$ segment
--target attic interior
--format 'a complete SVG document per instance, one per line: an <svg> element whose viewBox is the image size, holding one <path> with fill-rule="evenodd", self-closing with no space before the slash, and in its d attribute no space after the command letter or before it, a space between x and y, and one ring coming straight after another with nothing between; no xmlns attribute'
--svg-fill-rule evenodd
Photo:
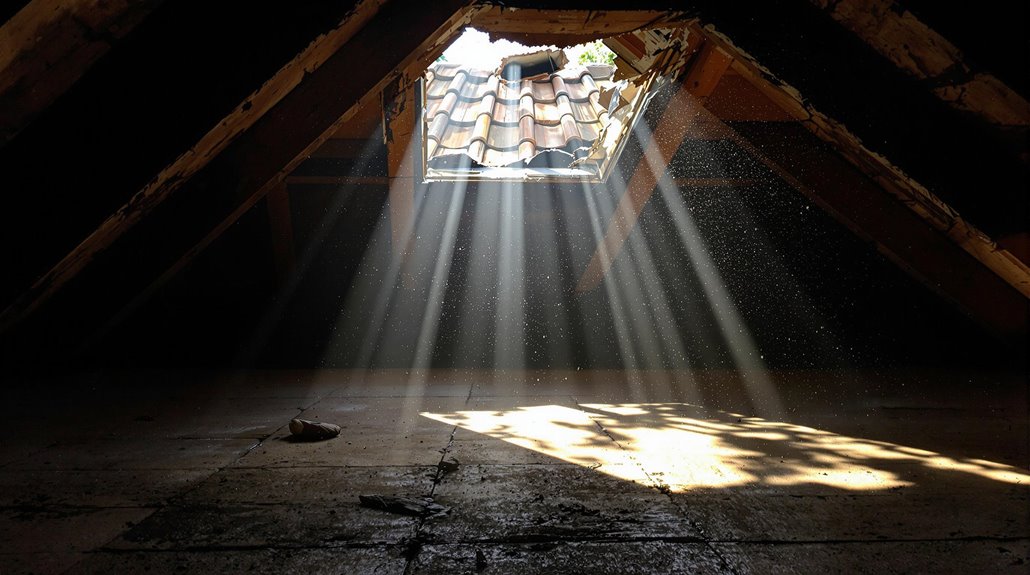
<svg viewBox="0 0 1030 575"><path fill-rule="evenodd" d="M1030 422L1026 351L1030 267L1026 6L987 0L972 7L920 0L791 0L783 2L502 2L287 2L265 10L239 1L101 3L79 0L22 0L0 10L0 167L6 196L1 291L0 573L276 572L341 573L1024 573L1030 560ZM444 54L469 27L497 40L545 48L484 68ZM560 49L598 40L615 55L611 66L571 61Z"/></svg>

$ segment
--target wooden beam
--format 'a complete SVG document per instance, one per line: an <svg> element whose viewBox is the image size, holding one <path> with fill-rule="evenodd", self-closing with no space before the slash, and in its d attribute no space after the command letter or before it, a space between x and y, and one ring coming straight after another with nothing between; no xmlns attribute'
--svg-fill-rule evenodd
<svg viewBox="0 0 1030 575"><path fill-rule="evenodd" d="M109 305L121 308L103 329L110 330L162 288L171 279L263 197L364 107L380 105L381 91L409 70L426 68L459 33L475 12L467 0L452 0L434 3L416 12L402 2L388 2L339 51L329 56L319 68L303 76L303 80L272 109L228 147L170 202L147 221L188 222L171 235L157 223L134 228L131 239L154 248L144 263L136 265L131 279L119 284L120 298L109 289L104 292ZM102 277L126 268L133 259L132 250L128 248L108 251L99 270L92 270L90 276Z"/></svg>
<svg viewBox="0 0 1030 575"><path fill-rule="evenodd" d="M266 197L266 205L268 214L274 264L277 277L281 286L286 285L294 268L295 260L292 220L286 182L282 182L270 191Z"/></svg>
<svg viewBox="0 0 1030 575"><path fill-rule="evenodd" d="M829 150L813 137L809 145L799 145L795 138L786 138L775 130L776 123L764 124L771 130L768 138L745 137L718 119L697 101L688 99L686 105L691 116L697 117L705 129L735 143L778 176L855 233L874 244L879 252L944 298L954 303L968 315L990 331L1007 340L1015 340L1027 333L1028 300L980 262L954 244L948 237L929 226L915 213L882 188L879 182L866 177L843 157Z"/></svg>
<svg viewBox="0 0 1030 575"><path fill-rule="evenodd" d="M315 72L377 14L383 4L382 0L365 0L357 5L332 32L320 36L260 88L244 100L228 115L219 122L192 147L163 170L43 276L22 296L0 314L0 333L7 331L41 306L134 226L170 197L188 181L275 107L309 75Z"/></svg>
<svg viewBox="0 0 1030 575"><path fill-rule="evenodd" d="M415 150L414 145L419 141L414 136L417 129L417 105L414 85L404 85L398 82L383 91L383 128L387 149L389 192L388 200L391 226L391 246L394 257L403 260L409 251L415 215L414 210L416 172L421 172L421 164L415 160L422 157L421 150Z"/></svg>
<svg viewBox="0 0 1030 575"><path fill-rule="evenodd" d="M635 226L640 213L653 192L671 159L694 126L693 116L686 114L685 100L691 92L700 97L710 95L733 60L713 44L707 43L702 46L700 51L657 123L651 140L645 143L644 155L636 166L609 224L604 237L598 245L576 287L576 292L584 292L596 288L608 272L619 253L623 244Z"/></svg>
<svg viewBox="0 0 1030 575"><path fill-rule="evenodd" d="M86 71L160 4L162 0L118 0L110 1L88 0L32 0L0 28L0 147L6 144L80 78Z"/></svg>
<svg viewBox="0 0 1030 575"><path fill-rule="evenodd" d="M750 80L753 85L798 121L811 133L834 148L839 154L862 173L876 182L899 202L911 210L934 229L940 232L1026 297L1030 299L1030 267L995 242L987 235L965 220L951 207L882 156L870 151L844 126L816 110L808 104L797 90L777 78L732 43L728 38L709 28L691 27L691 33L705 37L707 41L715 43L733 57L733 70Z"/></svg>
<svg viewBox="0 0 1030 575"><path fill-rule="evenodd" d="M925 82L936 96L952 108L972 115L988 125L1006 128L1018 128L1024 136L1030 123L1030 103L989 72L976 70L973 64L966 61L961 51L949 41L917 18L914 14L892 0L809 0L827 12L832 18L908 75Z"/></svg>
<svg viewBox="0 0 1030 575"><path fill-rule="evenodd" d="M555 44L563 46L614 36L637 30L659 27L682 22L684 17L682 12L653 10L553 10L524 8L512 9L501 6L494 6L482 11L473 19L472 24L476 29L489 32L492 36L513 39L528 40L533 44Z"/></svg>
<svg viewBox="0 0 1030 575"><path fill-rule="evenodd" d="M423 18L416 18L410 10L393 3L387 16L375 19L349 46L356 54L346 49L332 56L326 67L327 71L319 80L303 84L284 104L290 111L274 115L267 122L261 122L242 144L247 150L242 157L278 152L273 160L260 165L264 167L283 166L272 174L258 169L247 171L237 190L237 206L137 296L129 306L136 307L149 298L204 250L270 190L288 177L290 173L334 134L360 109L380 100L382 91L392 83L411 84L411 70L424 70L459 34L478 10L466 7L468 0L452 0L435 4L432 11L422 10ZM311 110L335 110L339 116L333 122L330 115L319 114L319 127L330 121L328 127L309 131L298 130L293 117L306 117L310 121ZM281 134L289 134L291 142L271 149L268 142L282 140ZM391 40L391 51L386 58L377 47L387 40ZM348 107L339 106L342 94L344 102L354 102ZM350 82L341 87L341 78L348 78ZM403 47L415 45L409 52ZM402 27L397 20L407 21ZM356 73L357 78L343 70ZM337 106L325 106L328 101ZM413 27L403 31L404 25Z"/></svg>

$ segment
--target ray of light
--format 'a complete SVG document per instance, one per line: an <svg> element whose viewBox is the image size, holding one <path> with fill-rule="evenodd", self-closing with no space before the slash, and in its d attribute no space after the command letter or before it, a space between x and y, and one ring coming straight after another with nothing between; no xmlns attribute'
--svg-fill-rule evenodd
<svg viewBox="0 0 1030 575"><path fill-rule="evenodd" d="M645 159L652 170L658 175L658 189L673 221L681 241L689 256L689 261L700 284L723 337L750 395L756 413L775 418L782 418L784 411L783 405L747 326L729 295L727 287L715 265L680 192L673 182L664 162L653 147L644 145ZM634 129L642 142L647 142L654 137L644 123L637 123ZM676 105L679 99L673 98L670 106Z"/></svg>

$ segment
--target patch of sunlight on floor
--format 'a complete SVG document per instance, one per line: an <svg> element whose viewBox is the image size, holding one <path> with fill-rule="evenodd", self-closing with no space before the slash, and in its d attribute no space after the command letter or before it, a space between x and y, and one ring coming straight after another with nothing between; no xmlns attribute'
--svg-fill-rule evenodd
<svg viewBox="0 0 1030 575"><path fill-rule="evenodd" d="M643 471L657 486L680 492L696 489L752 485L784 486L814 484L849 490L876 490L912 485L901 476L915 466L935 471L965 473L996 481L1017 484L1030 483L1030 474L1020 468L979 459L955 459L935 452L880 441L850 437L810 427L719 411L709 411L683 403L635 403L627 404L581 404L578 409L555 405L525 406L502 410L438 413L422 412L423 416L520 446L571 463L590 467L625 480L640 481Z"/></svg>

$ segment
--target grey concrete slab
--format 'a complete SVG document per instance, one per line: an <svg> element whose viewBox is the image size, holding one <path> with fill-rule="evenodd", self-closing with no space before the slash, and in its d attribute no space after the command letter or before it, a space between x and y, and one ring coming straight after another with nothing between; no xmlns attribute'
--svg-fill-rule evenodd
<svg viewBox="0 0 1030 575"><path fill-rule="evenodd" d="M318 504L308 505L290 503L281 505L215 504L170 505L155 513L108 544L107 548L125 550L182 550L254 548L270 547L341 546L349 544L377 544L398 543L411 532L416 518L360 507L357 501L347 500L335 505Z"/></svg>
<svg viewBox="0 0 1030 575"><path fill-rule="evenodd" d="M410 401L396 398L357 398L341 397L325 399L300 415L305 418L335 423L343 427L340 436L330 440L318 442L294 442L289 436L288 430L281 430L239 461L238 465L248 467L288 467L300 462L306 465L344 466L389 466L434 465L440 461L441 451L450 440L453 425L433 420L420 414L428 411L451 411L464 405L464 398L422 398Z"/></svg>
<svg viewBox="0 0 1030 575"><path fill-rule="evenodd" d="M99 552L90 554L67 572L71 575L126 573L146 573L157 575L176 573L254 573L324 575L355 574L400 575L404 573L406 560L401 554L403 549L391 546L359 547L254 549L222 551L217 550L161 552Z"/></svg>
<svg viewBox="0 0 1030 575"><path fill-rule="evenodd" d="M39 507L23 506L0 509L0 568L4 573L59 572L73 563L78 554L101 546L154 512L153 508L130 507L109 509L58 507Z"/></svg>
<svg viewBox="0 0 1030 575"><path fill-rule="evenodd" d="M313 401L293 398L231 398L209 397L198 399L153 400L136 404L134 411L122 414L118 419L118 425L111 429L105 437L110 438L188 438L209 439L262 438L287 425L291 419L298 416Z"/></svg>
<svg viewBox="0 0 1030 575"><path fill-rule="evenodd" d="M1025 574L1030 563L1030 539L1002 541L968 541L964 540L938 541L827 543L793 544L718 544L712 545L740 575L776 575L821 573L842 574L873 572L883 574L900 574L923 573L966 575L976 573L1007 574Z"/></svg>
<svg viewBox="0 0 1030 575"><path fill-rule="evenodd" d="M73 443L62 443L49 446L9 465L4 469L21 469L30 470L53 469L105 470L110 469L137 470L142 469L215 469L228 465L257 444L255 439L132 439L124 440L106 439Z"/></svg>
<svg viewBox="0 0 1030 575"><path fill-rule="evenodd" d="M449 397L464 398L468 396L472 385L488 376L489 372L482 372L474 370L435 370L425 373L404 369L384 369L371 371L357 370L340 373L340 380L344 384L331 393L331 397Z"/></svg>
<svg viewBox="0 0 1030 575"><path fill-rule="evenodd" d="M358 495L363 494L420 497L430 494L435 468L402 468L384 467L364 468L296 467L292 468L230 468L211 476L112 543L112 547L120 549L167 549L180 550L270 545L291 546L337 546L352 543L397 543L412 532L415 518L360 506Z"/></svg>
<svg viewBox="0 0 1030 575"><path fill-rule="evenodd" d="M692 538L701 536L662 492L655 489L580 466L556 465L461 465L457 470L444 476L435 491L435 502L452 507L448 515L427 521L423 530L433 542L442 543L503 541L508 542L561 539L672 537Z"/></svg>
<svg viewBox="0 0 1030 575"><path fill-rule="evenodd" d="M496 575L563 574L582 574L643 575L657 573L730 573L713 550L701 543L674 543L658 541L639 542L541 542L521 544L484 545L425 545L415 560L413 572L417 574L435 574L439 573Z"/></svg>
<svg viewBox="0 0 1030 575"><path fill-rule="evenodd" d="M65 573L70 567L89 556L84 552L75 552L48 550L48 551L17 553L6 553L0 552L0 572L6 573L44 575Z"/></svg>
<svg viewBox="0 0 1030 575"><path fill-rule="evenodd" d="M17 506L66 506L99 507L156 506L169 498L195 486L213 473L214 469L153 469L133 470L119 469L97 470L0 470L0 507Z"/></svg>
<svg viewBox="0 0 1030 575"><path fill-rule="evenodd" d="M919 495L901 492L875 493L848 493L833 495L796 495L744 492L725 490L706 494L674 493L672 498L687 517L704 528L706 536L719 540L780 541L871 540L884 539L947 539L967 537L1020 537L1028 534L1027 500L1025 495L1013 494L995 497L969 492Z"/></svg>
<svg viewBox="0 0 1030 575"><path fill-rule="evenodd" d="M358 504L358 495L367 494L417 497L429 495L436 472L436 467L296 467L288 468L228 468L200 482L195 488L175 499L175 503L182 506L197 505L327 505L332 506ZM379 516L382 512L368 510L369 514Z"/></svg>

